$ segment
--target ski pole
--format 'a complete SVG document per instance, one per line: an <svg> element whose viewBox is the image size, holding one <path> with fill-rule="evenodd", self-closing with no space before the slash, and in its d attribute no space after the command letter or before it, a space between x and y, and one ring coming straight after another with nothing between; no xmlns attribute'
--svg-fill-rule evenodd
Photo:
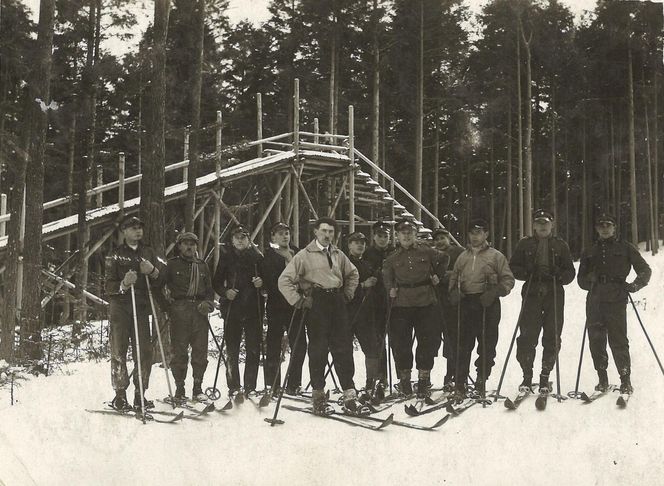
<svg viewBox="0 0 664 486"><path fill-rule="evenodd" d="M664 368L658 356L654 346L647 332L634 302L632 298L631 294L627 294L631 303L642 329L651 348L662 373L664 376Z"/></svg>
<svg viewBox="0 0 664 486"><path fill-rule="evenodd" d="M153 317L157 334L158 342L166 379L170 400L174 410L176 408L169 375L169 367L165 355L157 314L151 289L148 275L144 275L147 287Z"/></svg>
<svg viewBox="0 0 664 486"><path fill-rule="evenodd" d="M481 402L483 407L486 407L487 404L491 404L491 400L486 400L486 307L482 306L483 311L482 316L482 364L481 362L482 370L482 378L484 382L483 390L481 394Z"/></svg>
<svg viewBox="0 0 664 486"><path fill-rule="evenodd" d="M285 348L282 347L278 364L279 370L275 371L275 377L269 392L264 394L261 398L259 402L259 407L264 407L268 405L273 395L274 389L279 381L280 377L280 367L285 355ZM297 311L297 308L294 307L288 328L287 335L290 336ZM291 360L293 359L293 355L294 349L291 349ZM295 341L293 348L295 348L296 343ZM283 328L282 331L283 334Z"/></svg>
<svg viewBox="0 0 664 486"><path fill-rule="evenodd" d="M136 306L136 301L134 283L130 287L131 291L132 309L134 325L135 339L134 345L136 357L136 365L138 369L138 377L140 393L141 413L141 419L143 424L146 424L145 414L144 391L142 376L142 372L140 348L138 324Z"/></svg>
<svg viewBox="0 0 664 486"><path fill-rule="evenodd" d="M501 390L508 362L511 355L521 321L524 309L526 305L529 296L529 292L532 281L532 277L527 281L524 297L517 321L514 330L506 358L505 359L500 378L494 401L495 403L500 397L500 390Z"/></svg>
<svg viewBox="0 0 664 486"><path fill-rule="evenodd" d="M293 364L295 360L293 358L295 353L295 349L299 343L304 324L307 309L303 307L301 314L297 336L296 336L294 348L289 363L286 374L284 378L282 386L280 390L275 409L272 419L268 418L263 419L272 426L285 423L283 422L285 421L277 419L281 401L283 397L285 387L291 372Z"/></svg>
<svg viewBox="0 0 664 486"><path fill-rule="evenodd" d="M554 312L555 354L556 379L557 385L557 393L556 397L559 404L563 399L561 393L559 359L560 339L558 332L558 320L557 297L557 279L554 273L553 278L553 296ZM556 265L555 252L552 252L552 266L555 272Z"/></svg>
<svg viewBox="0 0 664 486"><path fill-rule="evenodd" d="M458 390L458 379L460 360L460 340L461 318L461 291L459 273L457 273L457 289L458 293L457 310L457 322L456 343L455 366L455 373L454 378L455 386Z"/></svg>
<svg viewBox="0 0 664 486"><path fill-rule="evenodd" d="M265 367L265 356L263 334L263 321L262 317L263 317L261 310L261 301L260 288L256 287L257 301L257 308L258 312L257 316L260 327L261 332L260 333L260 345L261 359ZM255 277L257 278L259 277L258 272L258 265L254 263L255 271Z"/></svg>
<svg viewBox="0 0 664 486"><path fill-rule="evenodd" d="M219 349L219 357L215 374L214 386L206 388L205 393L208 398L212 400L217 400L222 396L217 386L219 371L221 362L223 361L226 372L227 380L228 380L229 371L227 362L223 354L223 348L226 335L227 326L232 306L233 300L229 300L228 308L224 320L224 332L221 343L218 347ZM215 343L217 343L217 341L209 321L208 319L208 327L213 336ZM235 275L233 281L233 287L235 287L236 279L237 275Z"/></svg>
<svg viewBox="0 0 664 486"><path fill-rule="evenodd" d="M580 376L581 372L583 358L585 346L586 337L588 333L587 318L584 324L584 330L582 340L578 366L575 387L574 391L568 392L568 397L576 399L581 399L581 393L579 393ZM588 296L589 297L591 296L594 288L594 282L592 282L590 290Z"/></svg>
<svg viewBox="0 0 664 486"><path fill-rule="evenodd" d="M386 349L382 350L387 352L388 377L389 394L392 394L393 385L392 366L392 353L390 339L390 325L392 308L394 304L395 299L390 297L387 313L386 320L385 343Z"/></svg>

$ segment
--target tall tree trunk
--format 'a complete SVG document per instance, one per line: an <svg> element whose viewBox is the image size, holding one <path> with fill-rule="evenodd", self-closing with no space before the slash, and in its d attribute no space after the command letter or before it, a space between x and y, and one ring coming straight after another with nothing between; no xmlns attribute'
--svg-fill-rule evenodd
<svg viewBox="0 0 664 486"><path fill-rule="evenodd" d="M70 198L68 204L68 214L74 214L74 206L73 202L75 193L74 184L76 145L76 117L75 113L72 117L68 143L68 166L67 189L67 194ZM61 324L68 324L71 314L71 292L66 291L64 295L63 310L62 315ZM71 234L65 235L65 247L67 254L72 251Z"/></svg>
<svg viewBox="0 0 664 486"><path fill-rule="evenodd" d="M336 86L337 82L336 78L337 68L336 69L337 61L337 20L335 15L333 19L331 40L330 59L330 69L329 92L329 134L336 134L336 108L337 104L335 98L337 91Z"/></svg>
<svg viewBox="0 0 664 486"><path fill-rule="evenodd" d="M521 76L521 56L520 52L521 34L521 24L520 17L517 21L516 40L516 69L517 99L517 145L518 167L517 175L518 195L518 208L519 238L525 237L524 214L523 161L522 121L522 111L521 107L522 101Z"/></svg>
<svg viewBox="0 0 664 486"><path fill-rule="evenodd" d="M504 233L506 234L507 255L512 256L512 246L513 242L512 237L513 233L512 226L512 202L513 198L512 193L513 189L512 162L512 108L511 99L508 98L507 121L507 145L506 168L506 186L507 190L506 199L506 225Z"/></svg>
<svg viewBox="0 0 664 486"><path fill-rule="evenodd" d="M526 56L526 97L527 101L526 120L526 127L525 150L526 154L525 175L525 186L524 229L527 235L532 234L532 215L533 193L533 182L532 137L533 128L532 123L532 87L531 54L530 43L532 39L532 31L529 39L527 41L523 28L521 26L521 36L524 44Z"/></svg>
<svg viewBox="0 0 664 486"><path fill-rule="evenodd" d="M587 152L586 129L586 122L584 118L583 122L582 137L582 182L581 215L581 224L582 228L581 235L581 247L585 249L588 244L588 220L589 222L588 213L588 167Z"/></svg>
<svg viewBox="0 0 664 486"><path fill-rule="evenodd" d="M423 51L424 25L424 11L423 0L419 0L419 22L417 66L416 105L415 136L415 170L414 193L415 199L422 204L423 137L423 120L424 116L423 109L424 88L423 79L423 67L424 55ZM420 206L416 204L414 214L417 220L421 220L422 211Z"/></svg>
<svg viewBox="0 0 664 486"><path fill-rule="evenodd" d="M372 49L373 53L372 78L372 113L371 117L372 137L372 160L376 165L380 166L380 162L379 158L380 152L380 139L379 135L380 131L380 47L379 43L380 13L378 10L378 0L373 0L373 28ZM372 176L374 180L378 180L378 171L372 168Z"/></svg>
<svg viewBox="0 0 664 486"><path fill-rule="evenodd" d="M496 238L495 211L495 169L494 146L494 140L493 129L490 136L490 146L489 169L490 182L489 184L490 188L489 195L489 216L490 234L495 246L498 246L498 241ZM490 124L493 128L493 120L491 120Z"/></svg>
<svg viewBox="0 0 664 486"><path fill-rule="evenodd" d="M653 148L652 152L653 174L653 183L654 217L655 224L654 227L654 252L657 253L659 246L659 177L658 158L658 109L657 105L658 101L658 73L656 70L654 74L653 89Z"/></svg>
<svg viewBox="0 0 664 486"><path fill-rule="evenodd" d="M555 89L553 90L551 101L551 146L551 184L550 188L551 194L551 210L555 220L557 218L557 168L556 145L556 122L555 99Z"/></svg>
<svg viewBox="0 0 664 486"><path fill-rule="evenodd" d="M440 180L439 182L440 174L440 137L439 114L437 110L436 114L435 127L434 156L433 187L432 202L433 215L440 219L439 208L439 202L440 198L439 194Z"/></svg>
<svg viewBox="0 0 664 486"><path fill-rule="evenodd" d="M31 102L28 114L32 124L25 193L26 197L25 219L26 223L22 312L21 325L21 356L33 360L38 360L41 356L41 287L40 283L42 254L41 247L42 239L43 209L44 163L48 122L48 109L42 109L37 102ZM48 107L50 103L50 83L55 12L55 0L40 0L40 7L37 42L29 92L29 100L41 99Z"/></svg>
<svg viewBox="0 0 664 486"><path fill-rule="evenodd" d="M628 46L628 122L629 152L630 176L631 225L631 240L634 245L638 245L638 230L637 207L636 174L635 149L634 116L633 70L632 63L632 53L631 46Z"/></svg>
<svg viewBox="0 0 664 486"><path fill-rule="evenodd" d="M196 179L198 174L200 129L201 124L200 120L202 81L202 74L205 19L205 0L198 0L193 4L192 17L194 30L193 35L194 39L192 55L193 59L191 75L191 121L192 131L190 136L189 155L188 183L185 210L185 230L194 232L194 219L196 195Z"/></svg>
<svg viewBox="0 0 664 486"><path fill-rule="evenodd" d="M164 255L164 195L165 179L164 175L165 159L165 120L166 79L165 73L166 57L166 44L170 4L170 0L155 0L154 19L154 42L152 52L150 103L150 126L147 131L149 144L145 165L144 194L141 198L141 212L145 225L147 240L159 255Z"/></svg>
<svg viewBox="0 0 664 486"><path fill-rule="evenodd" d="M643 94L644 107L645 139L647 169L647 175L648 195L649 233L651 245L651 249L653 256L657 253L655 246L655 206L653 190L652 162L651 153L651 139L649 126L648 101L647 93L644 87Z"/></svg>

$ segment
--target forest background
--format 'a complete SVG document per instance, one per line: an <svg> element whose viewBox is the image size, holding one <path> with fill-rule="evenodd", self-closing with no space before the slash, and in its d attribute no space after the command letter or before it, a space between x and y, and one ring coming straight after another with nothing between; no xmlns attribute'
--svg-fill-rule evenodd
<svg viewBox="0 0 664 486"><path fill-rule="evenodd" d="M579 13L577 6L554 0L492 0L472 9L460 0L270 0L264 20L231 22L228 0L158 0L147 4L153 13L146 30L138 29L147 3L122 0L39 0L39 18L34 20L25 1L0 1L0 192L5 193L12 218L7 226L9 241L2 265L0 358L14 357L13 332L18 328L20 355L38 360L43 354L41 332L47 317L41 305L41 268L59 264L91 240L82 224L77 234L51 245L41 242L42 202L69 195L70 206L51 211L54 215L83 214L92 201L78 197L101 180L117 180L119 153L125 154L127 175L143 172L141 212L148 222L147 239L161 252L177 231L193 225L195 187L185 202L165 206L159 202L167 179L162 167L181 160L186 127L189 133L190 180L214 167L215 139L205 129L216 124L217 111L223 112L223 145L232 146L256 138L256 95L262 93L264 137L292 130L294 79L300 79L301 125L308 128L319 117L322 132L348 133L347 106L354 105L356 145L426 205L462 241L469 218L481 216L490 220L493 245L509 255L519 238L531 233L530 214L534 208L545 207L556 214L558 234L568 241L575 257L593 239L592 220L601 210L616 214L620 234L632 242L646 241L648 249L657 252L662 204L658 102L661 98L663 3L599 0L593 9ZM83 288L102 274L101 255L84 261L79 262L72 276ZM25 246L20 245L20 211L25 196ZM67 322L76 315L69 310L56 320ZM23 265L23 280L16 279L19 257ZM249 156L228 156L226 166ZM136 46L129 50L113 47L124 43ZM249 198L261 199L259 190Z"/></svg>

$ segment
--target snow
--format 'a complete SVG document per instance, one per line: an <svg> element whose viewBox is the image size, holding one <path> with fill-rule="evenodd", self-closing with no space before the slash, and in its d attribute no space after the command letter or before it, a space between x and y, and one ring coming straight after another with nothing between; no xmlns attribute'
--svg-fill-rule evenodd
<svg viewBox="0 0 664 486"><path fill-rule="evenodd" d="M664 379L630 305L628 317L635 394L625 410L616 409L614 393L589 405L570 399L559 404L551 397L546 412L536 412L533 398L526 400L516 412L508 412L500 402L486 408L476 405L431 433L391 426L378 433L283 409L278 414L286 423L272 428L262 419L272 416L274 404L261 411L248 401L223 414L215 412L203 420L166 425L84 412L84 408L100 408L102 401L112 398L109 361L76 362L59 367L52 376L31 378L14 391L18 403L10 407L8 387L0 388L0 485L230 484L310 485L391 484L423 482L427 484L529 484L548 485L571 484L661 484L664 473ZM585 293L574 283L567 287L565 324L560 362L562 392L573 391L584 324ZM655 347L664 355L664 330L661 325L661 296L664 256L645 256L654 269L651 284L633 297ZM520 284L504 301L497 361L488 385L495 389L520 307ZM413 419L406 415L401 404L390 409L398 419L430 426L445 414L444 410ZM153 367L149 398L160 398L168 395L163 369ZM514 395L522 375L512 354L502 392ZM580 389L591 392L596 380L589 352L585 349ZM363 355L355 351L356 386L364 382ZM440 386L446 362L438 357L432 376L435 385ZM204 386L211 386L217 361L211 357ZM608 372L612 384L619 379L612 363ZM220 389L225 390L223 371L220 375ZM218 329L221 319L214 317L214 324ZM307 381L306 362L303 380Z"/></svg>

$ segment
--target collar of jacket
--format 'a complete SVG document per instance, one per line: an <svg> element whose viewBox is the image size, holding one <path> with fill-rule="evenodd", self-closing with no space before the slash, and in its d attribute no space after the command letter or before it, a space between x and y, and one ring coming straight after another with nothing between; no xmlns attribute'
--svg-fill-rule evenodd
<svg viewBox="0 0 664 486"><path fill-rule="evenodd" d="M316 240L313 240L307 245L306 250L309 252L318 252L322 253L323 252L318 246L316 243ZM332 243L330 243L328 249L329 247L330 254L333 254L337 252L339 248L335 247Z"/></svg>
<svg viewBox="0 0 664 486"><path fill-rule="evenodd" d="M396 251L400 253L419 249L423 246L419 243L415 242L408 248L404 248L404 247L400 245L398 246Z"/></svg>

